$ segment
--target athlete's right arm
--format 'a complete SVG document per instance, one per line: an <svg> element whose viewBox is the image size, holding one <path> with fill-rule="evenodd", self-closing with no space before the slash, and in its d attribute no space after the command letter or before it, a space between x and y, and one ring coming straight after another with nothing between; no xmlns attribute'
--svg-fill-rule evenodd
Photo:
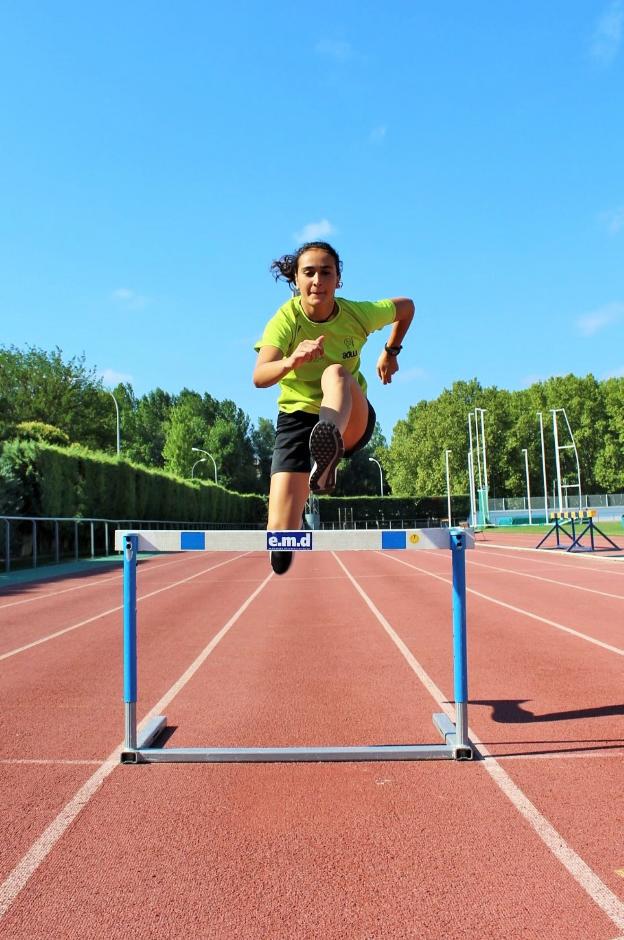
<svg viewBox="0 0 624 940"><path fill-rule="evenodd" d="M290 356L285 357L279 348L272 346L263 346L259 351L253 374L253 382L256 388L265 388L276 384L290 371L305 363L321 357L324 352L324 336L320 336L315 340L304 340L298 345Z"/></svg>

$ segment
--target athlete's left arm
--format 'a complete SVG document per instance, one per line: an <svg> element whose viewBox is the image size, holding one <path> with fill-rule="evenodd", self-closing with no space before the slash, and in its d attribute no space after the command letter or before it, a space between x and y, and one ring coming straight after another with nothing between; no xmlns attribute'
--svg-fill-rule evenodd
<svg viewBox="0 0 624 940"><path fill-rule="evenodd" d="M401 346L404 338L407 333L413 319L415 311L415 304L409 297L391 298L395 308L395 319L391 326L390 334L386 342L387 347L397 347ZM387 353L384 348L379 358L376 369L379 377L383 384L389 384L394 374L399 370L398 356Z"/></svg>

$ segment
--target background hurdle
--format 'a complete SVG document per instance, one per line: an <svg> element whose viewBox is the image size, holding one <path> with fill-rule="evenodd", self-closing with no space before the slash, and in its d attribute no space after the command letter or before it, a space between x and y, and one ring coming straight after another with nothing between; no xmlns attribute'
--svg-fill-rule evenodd
<svg viewBox="0 0 624 940"><path fill-rule="evenodd" d="M474 547L474 537L468 529L421 529L417 530L388 530L289 532L235 531L116 531L115 547L123 551L123 617L125 736L121 763L166 762L257 762L350 761L447 759L468 760L472 758L472 747L468 739L467 703L468 699L466 621L465 550ZM152 746L166 726L166 715L152 718L138 733L136 717L137 686L136 603L136 566L139 552L274 550L276 550L316 551L375 550L417 550L446 549L452 552L452 611L455 724L443 713L433 714L433 721L443 740L443 744L394 745L323 747L215 747L168 748Z"/></svg>
<svg viewBox="0 0 624 940"><path fill-rule="evenodd" d="M600 529L594 520L597 516L597 510L591 509L550 512L549 519L553 524L551 528L538 544L535 549L541 548L554 533L556 541L555 549L562 549L568 552L598 551L603 549L599 549L595 543L595 534L601 536L614 551L620 549L607 534ZM589 533L590 547L583 546L582 538ZM571 541L567 547L561 544L560 534L564 536ZM571 527L571 533L567 530L566 526ZM575 531L578 525L580 532Z"/></svg>

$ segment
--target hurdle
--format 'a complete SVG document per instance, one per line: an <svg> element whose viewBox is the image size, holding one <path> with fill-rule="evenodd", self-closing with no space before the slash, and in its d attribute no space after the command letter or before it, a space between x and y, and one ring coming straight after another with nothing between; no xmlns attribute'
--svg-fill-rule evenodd
<svg viewBox="0 0 624 940"><path fill-rule="evenodd" d="M549 513L549 521L554 522L551 528L535 547L539 550L553 534L556 539L556 544L552 549L559 549L568 552L591 552L609 549L596 547L595 538L596 534L604 538L615 551L620 549L598 526L594 521L597 516L597 509L585 509L583 510L575 510L557 511ZM583 545L581 540L589 533L590 547ZM561 536L565 536L571 542L567 546L562 543ZM576 529L577 524L581 531L577 533ZM570 525L571 533L565 527Z"/></svg>
<svg viewBox="0 0 624 940"><path fill-rule="evenodd" d="M125 713L125 737L120 759L122 763L183 762L310 762L333 761L384 761L441 759L472 760L473 748L468 736L468 700L466 614L465 551L474 548L474 537L470 530L455 528L428 528L403 530L378 530L250 531L116 530L115 548L123 552L123 693ZM154 716L139 730L137 726L137 565L139 552L183 552L354 551L434 550L449 549L452 555L452 626L455 723L444 713L436 713L431 717L444 743L430 744L276 747L156 747L157 740L167 726L167 715Z"/></svg>

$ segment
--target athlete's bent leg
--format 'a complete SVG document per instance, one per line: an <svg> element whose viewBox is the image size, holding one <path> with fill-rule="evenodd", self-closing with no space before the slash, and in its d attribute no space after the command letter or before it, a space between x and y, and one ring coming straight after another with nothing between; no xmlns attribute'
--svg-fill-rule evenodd
<svg viewBox="0 0 624 940"><path fill-rule="evenodd" d="M310 439L310 448L313 464L309 483L311 491L320 492L331 491L335 486L337 466L345 450L353 447L363 436L366 430L368 419L368 402L359 385L352 375L342 365L334 364L325 369L321 381L323 394L318 423L313 430Z"/></svg>
<svg viewBox="0 0 624 940"><path fill-rule="evenodd" d="M301 528L301 522L309 490L308 473L280 471L273 474L271 480L269 500L268 523L267 527L270 531L287 530L297 530ZM281 575L286 572L290 566L292 559L292 552L281 552L271 552L271 562L274 572Z"/></svg>

